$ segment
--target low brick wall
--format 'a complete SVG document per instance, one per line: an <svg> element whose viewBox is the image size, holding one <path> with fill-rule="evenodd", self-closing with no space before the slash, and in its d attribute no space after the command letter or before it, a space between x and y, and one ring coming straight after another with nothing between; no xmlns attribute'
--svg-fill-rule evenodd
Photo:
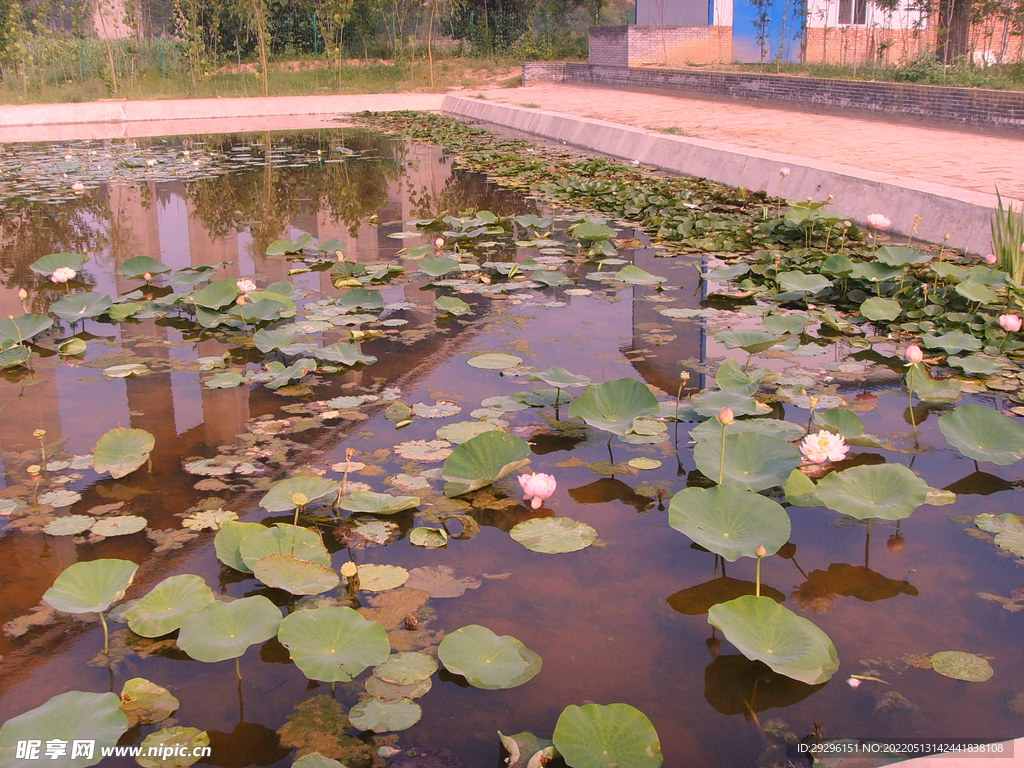
<svg viewBox="0 0 1024 768"><path fill-rule="evenodd" d="M894 63L900 61L912 61L928 51L934 52L936 45L936 31L933 25L921 30L909 29L886 29L856 25L846 25L838 27L809 27L804 30L803 61L810 63L829 63L849 66L876 63Z"/></svg>
<svg viewBox="0 0 1024 768"><path fill-rule="evenodd" d="M523 67L523 85L538 81L584 83L631 88L647 88L780 103L801 107L812 107L829 111L843 111L915 118L927 121L986 127L1024 128L1024 92L863 81L843 80L745 73L616 67L568 63L559 65L526 63Z"/></svg>
<svg viewBox="0 0 1024 768"><path fill-rule="evenodd" d="M727 26L596 26L589 29L589 64L600 66L628 66L705 64L729 62L732 58L732 28Z"/></svg>

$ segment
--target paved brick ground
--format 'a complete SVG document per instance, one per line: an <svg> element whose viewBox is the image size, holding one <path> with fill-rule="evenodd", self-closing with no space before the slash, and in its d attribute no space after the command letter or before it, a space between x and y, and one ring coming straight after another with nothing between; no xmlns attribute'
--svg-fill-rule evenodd
<svg viewBox="0 0 1024 768"><path fill-rule="evenodd" d="M1002 196L1024 200L1024 135L1018 138L1006 133L992 134L887 122L875 119L814 113L693 97L573 84L539 84L523 88L485 90L480 92L492 101L521 105L535 105L544 109L650 128L676 127L683 135L854 166L907 178L942 184L993 194L997 186Z"/></svg>

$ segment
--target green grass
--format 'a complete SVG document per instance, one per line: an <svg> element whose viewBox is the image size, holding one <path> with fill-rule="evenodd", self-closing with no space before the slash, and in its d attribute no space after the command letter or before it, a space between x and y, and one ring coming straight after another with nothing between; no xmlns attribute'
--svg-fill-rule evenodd
<svg viewBox="0 0 1024 768"><path fill-rule="evenodd" d="M674 125L668 126L644 126L646 130L654 131L667 134L691 137L696 137L696 135L682 129L678 126Z"/></svg>
<svg viewBox="0 0 1024 768"><path fill-rule="evenodd" d="M428 64L424 61L345 66L340 70L323 65L297 69L271 64L269 91L272 96L362 93L387 93L430 90ZM242 97L263 95L262 81L252 72L223 72L202 77L194 91L189 77L181 72L161 78L156 71L147 71L131 80L119 81L118 99L162 99L200 97ZM502 87L518 78L508 78L506 71L518 63L489 59L440 59L434 63L434 91L443 91L457 88ZM0 104L80 102L111 98L106 82L98 76L60 85L35 85L30 81L26 92L19 80L0 86Z"/></svg>

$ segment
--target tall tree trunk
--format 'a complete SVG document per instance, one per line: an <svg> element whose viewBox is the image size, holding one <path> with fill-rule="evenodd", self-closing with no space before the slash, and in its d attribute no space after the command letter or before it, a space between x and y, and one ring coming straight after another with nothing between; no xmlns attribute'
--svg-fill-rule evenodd
<svg viewBox="0 0 1024 768"><path fill-rule="evenodd" d="M116 69L111 43L106 29L105 18L102 5L102 0L97 0L96 5L97 15L99 19L107 53L112 85L112 95L116 98L118 90Z"/></svg>

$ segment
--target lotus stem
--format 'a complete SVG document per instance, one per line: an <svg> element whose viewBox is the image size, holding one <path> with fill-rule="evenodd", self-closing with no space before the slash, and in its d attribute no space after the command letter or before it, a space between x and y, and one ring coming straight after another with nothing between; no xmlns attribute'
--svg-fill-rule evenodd
<svg viewBox="0 0 1024 768"><path fill-rule="evenodd" d="M46 434L46 431L42 429L35 429L33 435L39 440L40 446L41 461L40 464L43 475L48 477L46 466L47 466L47 459L44 438Z"/></svg>
<svg viewBox="0 0 1024 768"><path fill-rule="evenodd" d="M727 424L723 423L722 425L721 444L718 478L718 485L722 485L724 473L724 459L726 447L726 434Z"/></svg>
<svg viewBox="0 0 1024 768"><path fill-rule="evenodd" d="M916 418L913 409L913 377L915 366L911 365L908 369L907 379L908 389L908 402L910 415L915 441L915 448L918 448L918 437L916 423Z"/></svg>
<svg viewBox="0 0 1024 768"><path fill-rule="evenodd" d="M240 657L235 657L235 670L237 678L241 683L242 677L240 671Z"/></svg>
<svg viewBox="0 0 1024 768"><path fill-rule="evenodd" d="M98 612L103 631L104 641L103 652L105 656L109 656L109 632L107 623L103 613L102 612Z"/></svg>
<svg viewBox="0 0 1024 768"><path fill-rule="evenodd" d="M759 554L756 558L755 583L755 596L760 598L761 584L761 560L762 558Z"/></svg>

